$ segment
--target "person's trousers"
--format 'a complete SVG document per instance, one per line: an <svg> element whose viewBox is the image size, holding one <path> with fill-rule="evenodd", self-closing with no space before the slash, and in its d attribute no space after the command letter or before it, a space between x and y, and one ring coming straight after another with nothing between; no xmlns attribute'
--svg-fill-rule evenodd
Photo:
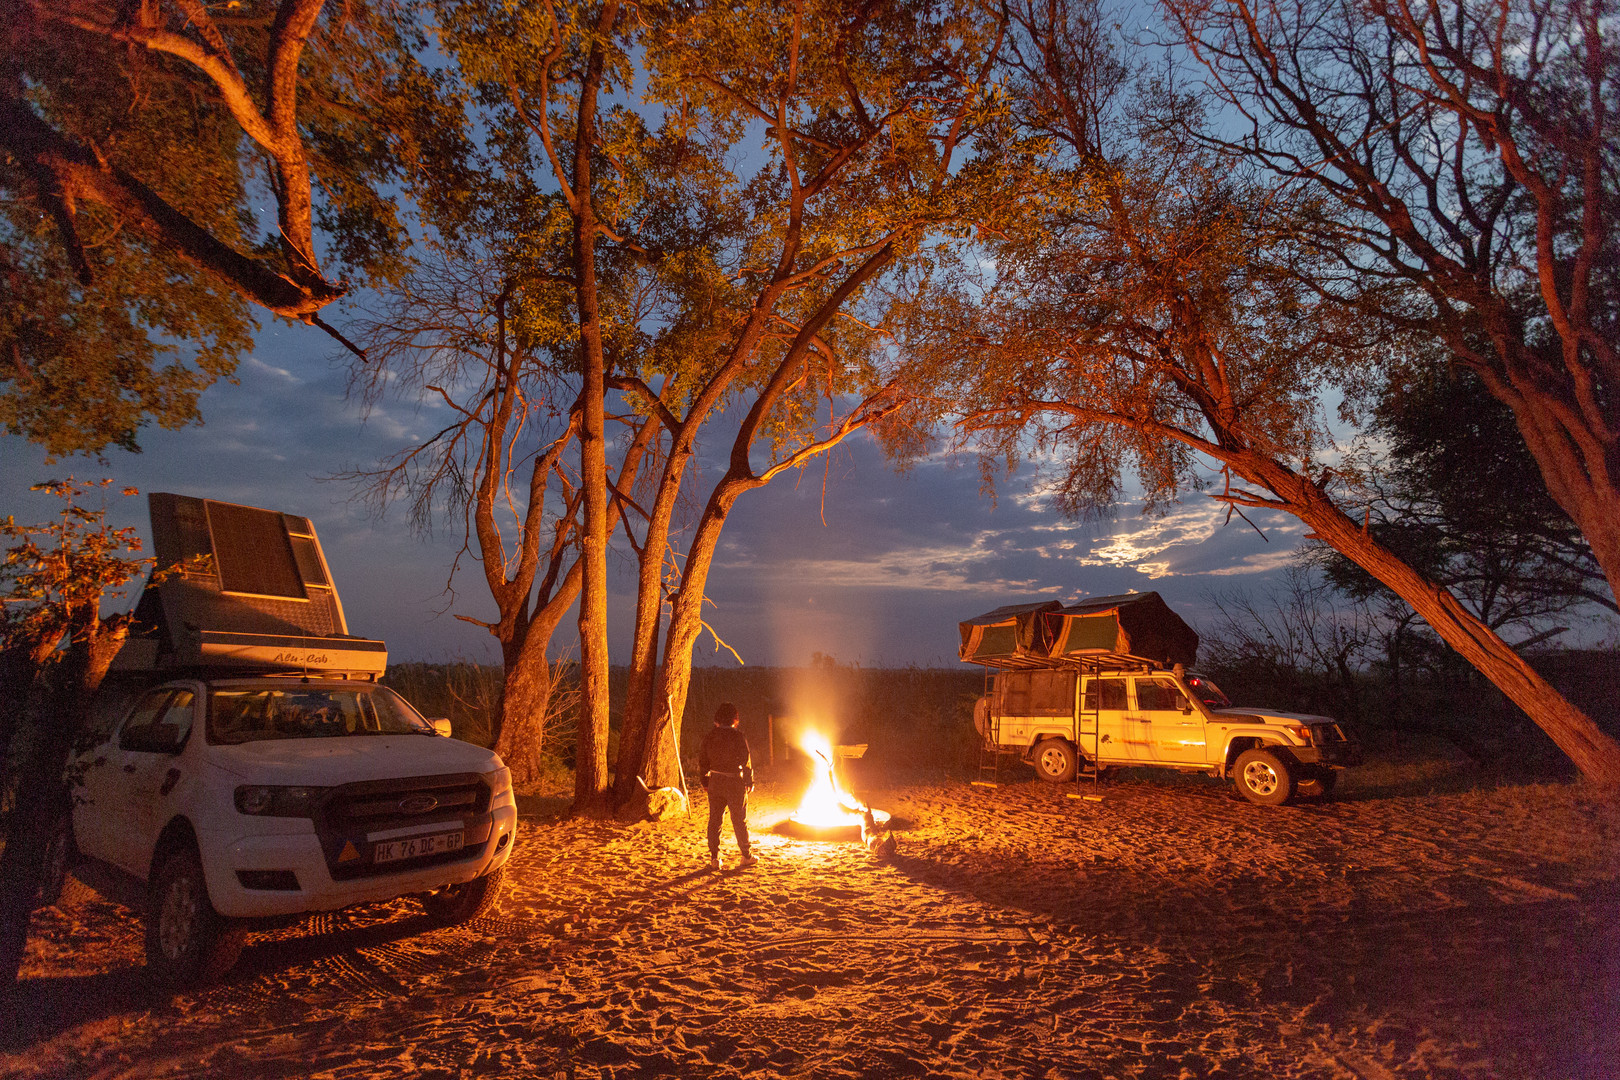
<svg viewBox="0 0 1620 1080"><path fill-rule="evenodd" d="M749 855L750 843L747 822L747 790L740 777L710 775L708 784L709 816L707 828L708 847L711 856L717 856L720 848L720 833L723 815L729 810L733 829L740 852L745 856Z"/></svg>

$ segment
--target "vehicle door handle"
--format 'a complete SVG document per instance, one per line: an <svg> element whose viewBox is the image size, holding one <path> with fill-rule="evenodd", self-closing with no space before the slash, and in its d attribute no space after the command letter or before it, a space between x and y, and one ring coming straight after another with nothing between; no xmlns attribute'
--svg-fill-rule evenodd
<svg viewBox="0 0 1620 1080"><path fill-rule="evenodd" d="M123 771L127 773L134 773L136 770L136 765L132 763L128 763L123 766Z"/></svg>

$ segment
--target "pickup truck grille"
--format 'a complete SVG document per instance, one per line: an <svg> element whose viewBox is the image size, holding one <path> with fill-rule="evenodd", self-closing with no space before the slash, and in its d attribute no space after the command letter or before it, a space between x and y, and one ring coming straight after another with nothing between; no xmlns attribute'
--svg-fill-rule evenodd
<svg viewBox="0 0 1620 1080"><path fill-rule="evenodd" d="M346 831L358 830L367 832L411 825L423 821L485 813L489 810L490 790L478 774L452 774L440 776L357 783L336 788L322 808L322 821L334 829Z"/></svg>
<svg viewBox="0 0 1620 1080"><path fill-rule="evenodd" d="M345 880L411 870L440 863L453 862L479 857L492 829L491 790L479 774L450 774L435 776L359 782L332 789L320 810L315 823L332 879ZM380 865L373 861L377 844L369 836L419 825L424 833L463 831L462 846L458 849Z"/></svg>

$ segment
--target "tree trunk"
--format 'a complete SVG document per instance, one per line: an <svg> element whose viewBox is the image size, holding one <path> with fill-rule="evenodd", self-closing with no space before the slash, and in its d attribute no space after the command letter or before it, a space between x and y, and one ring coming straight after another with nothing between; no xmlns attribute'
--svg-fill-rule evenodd
<svg viewBox="0 0 1620 1080"><path fill-rule="evenodd" d="M1512 409L1519 430L1540 471L1551 497L1569 516L1586 540L1616 599L1620 601L1620 445L1614 434L1620 427L1620 414L1613 418L1607 431L1584 430L1565 423L1563 418L1582 415L1546 392L1495 377L1485 378L1486 387Z"/></svg>
<svg viewBox="0 0 1620 1080"><path fill-rule="evenodd" d="M79 731L87 730L91 704L113 658L128 633L122 625L116 629L93 634L87 642L74 643L54 674L61 680L54 687L42 674L34 679L30 689L25 724L37 739L28 767L24 769L0 862L0 993L15 984L23 957L34 905L42 885L46 849L57 817L70 806L65 770Z"/></svg>
<svg viewBox="0 0 1620 1080"><path fill-rule="evenodd" d="M704 512L687 555L681 586L673 598L659 685L659 706L668 707L674 732L673 740L657 724L652 725L659 735L646 745L641 770L649 786L671 786L679 782L676 754L683 726L684 708L690 688L692 653L702 630L702 609L707 577L727 515L739 495L761 483L728 477L716 487Z"/></svg>
<svg viewBox="0 0 1620 1080"><path fill-rule="evenodd" d="M640 561L634 633L625 705L621 725L614 801L622 804L638 790L636 779L638 775L651 786L671 786L656 784L643 770L653 740L664 741L657 734L667 707L658 695L658 648L663 619L663 560L684 471L692 454L685 426L674 437L649 520Z"/></svg>
<svg viewBox="0 0 1620 1080"><path fill-rule="evenodd" d="M543 653L538 663L526 663L517 656L503 665L500 733L494 749L511 772L514 785L522 787L538 780L550 709L552 675Z"/></svg>
<svg viewBox="0 0 1620 1080"><path fill-rule="evenodd" d="M1356 563L1407 602L1448 645L1486 677L1543 729L1588 779L1605 788L1620 788L1620 746L1585 714L1571 704L1486 625L1467 610L1451 593L1423 577L1344 514L1318 486L1291 470L1252 451L1240 451L1226 457L1236 471L1279 496L1293 513L1313 529L1317 537Z"/></svg>
<svg viewBox="0 0 1620 1080"><path fill-rule="evenodd" d="M573 234L582 375L581 481L583 489L583 526L580 538L583 575L578 620L581 654L581 704L577 741L574 813L601 817L609 812L606 751L609 734L609 660L606 600L607 587L608 501L605 436L605 369L595 252L598 224L593 203L592 155L596 144L596 108L605 66L605 47L600 39L590 50L587 72L581 82L577 133L574 143L574 179ZM619 0L609 0L602 8L596 30L603 38L613 32Z"/></svg>
<svg viewBox="0 0 1620 1080"><path fill-rule="evenodd" d="M16 799L8 825L5 850L0 855L0 988L9 987L16 979L21 964L34 904L41 888L46 848L54 818L67 803L63 775L72 745L72 727L60 719L64 714L51 706L61 704L43 682L36 682L28 701L24 724L37 740L20 776Z"/></svg>

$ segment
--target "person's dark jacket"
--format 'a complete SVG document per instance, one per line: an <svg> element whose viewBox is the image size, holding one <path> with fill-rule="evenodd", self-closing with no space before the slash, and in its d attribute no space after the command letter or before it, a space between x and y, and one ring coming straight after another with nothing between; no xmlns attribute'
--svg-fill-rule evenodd
<svg viewBox="0 0 1620 1080"><path fill-rule="evenodd" d="M715 725L705 736L701 744L699 756L699 774L706 787L710 774L739 778L746 787L753 787L754 779L750 749L746 737L738 727Z"/></svg>

